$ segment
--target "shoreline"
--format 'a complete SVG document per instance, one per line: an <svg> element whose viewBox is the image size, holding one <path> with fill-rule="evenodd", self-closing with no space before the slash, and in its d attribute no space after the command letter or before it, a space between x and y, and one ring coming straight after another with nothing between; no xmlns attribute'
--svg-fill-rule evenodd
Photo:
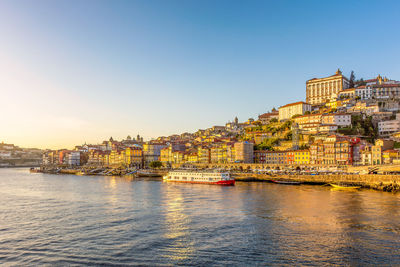
<svg viewBox="0 0 400 267"><path fill-rule="evenodd" d="M285 175L271 176L263 174L250 174L248 175L234 176L236 181L249 182L272 182L272 180L278 180L294 182L299 182L302 184L315 185L338 184L349 186L360 186L361 188L372 189L380 191L389 192L395 193L400 192L400 175L378 175L374 174L364 175L294 175Z"/></svg>
<svg viewBox="0 0 400 267"><path fill-rule="evenodd" d="M400 175L380 175L376 174L354 175L347 175L333 174L329 175L323 174L319 175L291 174L292 175L285 174L275 175L247 173L231 173L237 182L272 182L276 180L280 181L297 182L302 184L315 185L338 184L346 186L359 186L362 188L372 189L387 192L400 192ZM151 178L161 177L166 174L169 170L137 170L133 171L130 169L120 170L122 169L106 169L102 168L92 169L87 168L77 169L68 169L55 168L51 169L31 169L31 172L47 173L52 174L68 174L82 176L122 176L131 175L137 177L153 177ZM100 172L93 172L93 170L102 171Z"/></svg>

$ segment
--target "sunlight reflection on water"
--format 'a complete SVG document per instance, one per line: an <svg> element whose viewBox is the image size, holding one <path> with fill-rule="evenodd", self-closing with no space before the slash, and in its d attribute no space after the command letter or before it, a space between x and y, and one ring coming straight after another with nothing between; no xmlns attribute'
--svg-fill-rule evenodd
<svg viewBox="0 0 400 267"><path fill-rule="evenodd" d="M146 265L166 264L171 265L247 265L251 264L272 265L400 265L400 231L400 195L367 190L347 191L332 191L329 187L313 186L290 186L262 183L237 183L235 187L165 183L156 179L138 179L131 177L95 177L63 175L31 174L25 169L0 169L0 263L15 265L127 265L131 264Z"/></svg>

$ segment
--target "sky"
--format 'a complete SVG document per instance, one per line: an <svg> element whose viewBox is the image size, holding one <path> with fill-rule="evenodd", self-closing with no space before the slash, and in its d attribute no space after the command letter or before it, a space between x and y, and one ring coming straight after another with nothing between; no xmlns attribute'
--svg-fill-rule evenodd
<svg viewBox="0 0 400 267"><path fill-rule="evenodd" d="M285 104L305 100L305 83L309 78L331 76L339 67L347 77L353 69L357 78L372 78L380 74L400 81L400 1L300 1L170 0L101 1L97 0L0 0L0 141L26 147L53 148L68 148L85 143L98 143L109 138L119 139L140 134L145 140L178 133L191 132L232 121L236 115L241 122Z"/></svg>

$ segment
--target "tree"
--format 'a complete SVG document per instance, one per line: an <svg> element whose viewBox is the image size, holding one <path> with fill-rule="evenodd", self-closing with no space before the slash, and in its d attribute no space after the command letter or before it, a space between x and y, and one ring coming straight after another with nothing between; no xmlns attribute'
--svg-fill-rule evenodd
<svg viewBox="0 0 400 267"><path fill-rule="evenodd" d="M277 118L273 118L269 121L272 123L274 123L278 122L278 119Z"/></svg>
<svg viewBox="0 0 400 267"><path fill-rule="evenodd" d="M292 116L291 119L294 119L301 116L301 114L296 114Z"/></svg>
<svg viewBox="0 0 400 267"><path fill-rule="evenodd" d="M150 162L149 167L152 168L157 168L162 167L162 162L158 161L152 161L154 162Z"/></svg>
<svg viewBox="0 0 400 267"><path fill-rule="evenodd" d="M272 151L274 150L273 146L278 144L279 143L279 139L277 138L266 138L268 139L264 139L262 143L256 146L255 147L256 150L268 150Z"/></svg>
<svg viewBox="0 0 400 267"><path fill-rule="evenodd" d="M350 88L354 88L355 82L355 78L354 71L351 71L349 82L349 86Z"/></svg>
<svg viewBox="0 0 400 267"><path fill-rule="evenodd" d="M361 86L366 85L366 83L363 78L361 78L355 82L357 86Z"/></svg>
<svg viewBox="0 0 400 267"><path fill-rule="evenodd" d="M304 115L308 115L312 113L309 111L305 111Z"/></svg>
<svg viewBox="0 0 400 267"><path fill-rule="evenodd" d="M300 144L299 150L305 150L310 148L311 147L307 144L302 144L301 146Z"/></svg>

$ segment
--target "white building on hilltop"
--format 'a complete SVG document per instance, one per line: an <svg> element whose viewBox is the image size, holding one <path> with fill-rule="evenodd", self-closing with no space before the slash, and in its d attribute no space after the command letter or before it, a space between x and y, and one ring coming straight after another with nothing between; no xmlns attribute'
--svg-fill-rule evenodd
<svg viewBox="0 0 400 267"><path fill-rule="evenodd" d="M304 115L304 113L308 111L311 112L311 105L307 103L301 101L299 102L292 103L279 107L279 121L291 119L294 115Z"/></svg>

